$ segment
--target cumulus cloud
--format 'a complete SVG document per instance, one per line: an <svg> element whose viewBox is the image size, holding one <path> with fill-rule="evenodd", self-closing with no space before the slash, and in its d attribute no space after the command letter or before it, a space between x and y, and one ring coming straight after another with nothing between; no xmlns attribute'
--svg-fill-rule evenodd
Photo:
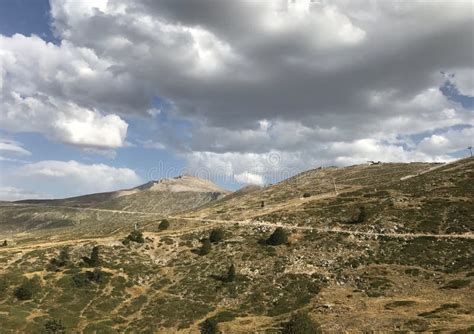
<svg viewBox="0 0 474 334"><path fill-rule="evenodd" d="M128 124L116 114L104 115L99 109L102 102L95 102L96 94L100 95L103 86L117 86L116 79L108 69L110 63L98 59L92 51L78 48L66 42L60 46L46 43L36 36L29 37L15 35L11 37L0 36L0 127L15 132L35 131L64 143L79 146L103 148L115 148L123 146L127 131ZM115 94L120 94L120 90L115 87ZM105 110L113 110L112 106ZM120 95L116 98L120 101Z"/></svg>
<svg viewBox="0 0 474 334"><path fill-rule="evenodd" d="M455 152L460 150L464 150L468 147L472 147L474 143L474 127L467 127L469 128L457 129L453 129L440 134L434 134L430 136L426 137L421 141L419 145L419 149L429 155L450 153Z"/></svg>
<svg viewBox="0 0 474 334"><path fill-rule="evenodd" d="M242 184L264 185L264 180L262 176L260 175L255 174L247 172L242 173L234 176L235 181Z"/></svg>
<svg viewBox="0 0 474 334"><path fill-rule="evenodd" d="M10 171L11 177L22 184L29 185L33 184L36 189L45 189L45 192L54 197L63 196L69 196L90 193L109 191L136 186L142 181L138 175L133 170L126 168L118 168L102 164L84 164L73 160L69 161L62 161L47 160L23 165L17 171Z"/></svg>
<svg viewBox="0 0 474 334"><path fill-rule="evenodd" d="M265 174L288 169L302 169L325 164L349 164L367 160L398 160L402 161L450 159L448 154L468 140L458 131L443 135L444 143L435 130L474 126L473 112L446 98L439 89L448 79L462 94L472 96L472 34L473 18L471 2L391 1L281 1L233 1L135 0L99 1L51 0L52 25L61 45L48 44L34 36L0 37L0 95L0 126L4 124L15 131L39 131L61 142L79 146L110 148L123 146L128 126L122 118L139 115L157 123L156 138L144 138L145 146L173 150L187 159L190 167L214 168L224 175L239 176L259 175L264 180L272 180ZM159 124L163 118L187 122L186 136L175 128ZM279 162L269 164L269 157L279 156ZM411 141L413 135L421 136L421 143Z"/></svg>

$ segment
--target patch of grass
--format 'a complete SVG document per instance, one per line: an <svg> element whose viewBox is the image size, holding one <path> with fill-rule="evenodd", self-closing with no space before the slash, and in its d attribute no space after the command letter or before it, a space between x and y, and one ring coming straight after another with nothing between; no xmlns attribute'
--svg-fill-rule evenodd
<svg viewBox="0 0 474 334"><path fill-rule="evenodd" d="M448 283L441 287L441 289L458 289L463 288L469 286L470 282L470 280L458 279L450 281Z"/></svg>
<svg viewBox="0 0 474 334"><path fill-rule="evenodd" d="M437 318L441 316L438 314L444 311L456 309L460 308L461 305L457 303L446 303L448 304L443 304L441 305L437 308L431 311L425 312L419 314L420 317L429 318Z"/></svg>
<svg viewBox="0 0 474 334"><path fill-rule="evenodd" d="M407 300L398 300L400 301L395 301L388 303L385 305L385 309L391 309L401 307L407 307L415 305L416 303L415 301Z"/></svg>

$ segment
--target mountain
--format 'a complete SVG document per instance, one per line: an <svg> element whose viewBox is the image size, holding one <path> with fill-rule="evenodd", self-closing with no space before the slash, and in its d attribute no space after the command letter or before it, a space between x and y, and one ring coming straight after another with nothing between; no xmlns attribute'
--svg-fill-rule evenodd
<svg viewBox="0 0 474 334"><path fill-rule="evenodd" d="M55 200L26 200L14 202L14 206L10 203L3 203L3 217L8 217L6 222L0 225L0 229L8 227L18 230L28 230L32 228L48 228L66 226L74 226L92 223L96 224L103 221L107 224L107 218L101 219L114 213L106 210L121 211L127 211L152 215L156 217L163 217L196 208L221 198L230 193L207 180L185 175L169 179L152 181L134 188L110 192L100 193Z"/></svg>
<svg viewBox="0 0 474 334"><path fill-rule="evenodd" d="M22 200L14 202L20 204L43 204L60 206L83 207L138 211L147 211L166 214L187 210L217 199L229 193L229 191L219 187L210 181L191 176L184 175L173 178L154 181L133 188L116 191L92 194L61 199L51 200ZM171 202L179 203L180 208L175 208Z"/></svg>
<svg viewBox="0 0 474 334"><path fill-rule="evenodd" d="M0 205L0 231L8 243L0 249L0 327L6 332L38 332L49 318L60 320L69 331L88 332L129 332L198 333L204 320L216 321L222 333L279 332L295 311L301 311L320 324L323 332L472 332L474 323L472 291L474 272L474 157L445 164L419 163L396 163L320 168L306 171L272 186L244 188L228 195L205 181L185 177L148 184L109 195L70 200L68 206L22 203ZM178 213L174 210L168 215L136 208L164 208L165 203L176 208L191 207L193 202L181 202L177 194L188 196L221 193L220 198ZM36 286L30 301L19 301L14 295L23 281L37 276L25 286ZM93 246L99 246L101 265L95 271L82 259L90 255ZM121 243L136 225L146 238L144 243ZM60 250L68 246L69 262L58 267ZM202 248L214 228L219 230L205 253ZM284 231L285 237L268 239L279 226ZM166 217L170 224L168 229L160 229L160 221ZM51 223L37 223L49 216ZM230 268L236 273L229 279ZM160 198L154 205L151 198Z"/></svg>

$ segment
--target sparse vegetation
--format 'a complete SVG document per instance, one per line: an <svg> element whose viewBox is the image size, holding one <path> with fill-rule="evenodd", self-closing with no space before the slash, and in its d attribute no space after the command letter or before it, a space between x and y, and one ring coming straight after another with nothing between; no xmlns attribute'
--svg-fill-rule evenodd
<svg viewBox="0 0 474 334"><path fill-rule="evenodd" d="M386 304L385 307L387 309L392 309L402 307L407 307L411 306L416 305L416 303L415 301L407 300L401 300L399 301L394 301Z"/></svg>
<svg viewBox="0 0 474 334"><path fill-rule="evenodd" d="M221 228L218 228L214 229L210 232L209 239L212 243L217 243L223 240L224 236L224 232Z"/></svg>
<svg viewBox="0 0 474 334"><path fill-rule="evenodd" d="M105 273L100 270L101 269L96 268L95 270L91 271L82 272L75 274L72 278L73 281L75 286L79 288L85 287L89 285L91 283L99 283L104 282L106 275Z"/></svg>
<svg viewBox="0 0 474 334"><path fill-rule="evenodd" d="M94 246L91 252L91 256L89 257L83 257L83 261L88 265L91 267L96 267L100 265L99 248L98 246Z"/></svg>
<svg viewBox="0 0 474 334"><path fill-rule="evenodd" d="M124 239L123 243L127 245L128 244L131 242L140 243L144 243L145 241L144 237L142 232L138 230L134 230Z"/></svg>
<svg viewBox="0 0 474 334"><path fill-rule="evenodd" d="M352 214L351 215L351 216L347 222L350 224L360 224L364 223L367 218L367 215L366 210L364 206L360 206L359 208L354 209Z"/></svg>
<svg viewBox="0 0 474 334"><path fill-rule="evenodd" d="M17 299L23 301L32 299L35 295L35 294L39 292L41 288L40 278L37 276L32 277L34 278L24 280L22 284L18 287L15 289L14 294Z"/></svg>
<svg viewBox="0 0 474 334"><path fill-rule="evenodd" d="M161 221L158 227L161 231L168 229L170 225L170 222L166 219L165 219Z"/></svg>
<svg viewBox="0 0 474 334"><path fill-rule="evenodd" d="M202 239L202 243L201 247L198 252L200 256L206 255L211 251L212 245L210 240L208 239L204 239L203 241Z"/></svg>
<svg viewBox="0 0 474 334"><path fill-rule="evenodd" d="M283 325L282 334L313 334L322 333L321 329L319 324L312 320L308 314L303 312L297 312L292 316L288 322Z"/></svg>
<svg viewBox="0 0 474 334"><path fill-rule="evenodd" d="M226 277L223 279L227 282L232 282L236 280L236 270L234 264L231 264L228 270Z"/></svg>
<svg viewBox="0 0 474 334"><path fill-rule="evenodd" d="M285 244L288 242L288 236L285 230L281 227L277 227L275 230L266 241L266 244L274 246Z"/></svg>
<svg viewBox="0 0 474 334"><path fill-rule="evenodd" d="M469 286L470 282L470 280L460 279L456 279L458 280L452 280L440 288L443 289L460 289Z"/></svg>
<svg viewBox="0 0 474 334"><path fill-rule="evenodd" d="M284 182L243 194L234 194L193 211L173 216L172 231L163 233L159 227L161 216L125 214L117 212L59 208L37 204L32 207L0 205L1 216L0 232L20 226L26 233L7 232L11 247L0 248L0 332L40 333L48 319L59 319L68 332L103 333L135 331L140 332L199 332L207 318L217 332L277 332L283 328L300 334L309 327L312 334L319 331L316 321L328 332L349 331L434 331L467 332L474 303L469 293L472 281L472 238L437 238L436 234L472 234L472 183L466 182L474 176L470 169L457 165L402 182L400 177L432 166L425 164L387 164L372 169L361 166L345 169L325 168L292 182ZM147 236L145 244L123 247L120 243L124 227L134 225L138 219L143 233ZM14 294L24 281L40 274L39 288L23 303ZM361 225L342 225L360 205L366 208L366 218ZM226 242L211 243L212 228L223 230ZM74 222L71 226L58 229L42 228L62 219ZM335 197L332 182L325 186L324 178L336 178L339 194ZM92 246L97 246L98 267L91 266ZM313 324L307 327L308 321L294 321L298 310ZM289 246L272 247L272 234L278 243ZM307 200L299 200L306 191L313 195ZM264 210L258 209L261 199L268 203ZM278 238L277 226L287 237ZM422 238L410 233L431 234ZM67 253L60 248L68 244ZM352 320L344 319L348 311ZM44 272L51 265L55 270ZM88 256L84 264L79 259Z"/></svg>
<svg viewBox="0 0 474 334"><path fill-rule="evenodd" d="M60 320L50 319L45 323L43 328L41 332L41 334L62 334L66 333L66 329Z"/></svg>
<svg viewBox="0 0 474 334"><path fill-rule="evenodd" d="M217 334L219 333L218 324L216 320L214 319L206 319L200 326L200 333L203 334Z"/></svg>
<svg viewBox="0 0 474 334"><path fill-rule="evenodd" d="M9 287L9 281L7 277L1 276L0 277L0 297L4 296L4 295Z"/></svg>
<svg viewBox="0 0 474 334"><path fill-rule="evenodd" d="M70 264L70 259L69 248L65 247L61 249L59 254L57 258L53 258L50 262L51 266L49 269L53 271L58 269L59 268L64 267Z"/></svg>

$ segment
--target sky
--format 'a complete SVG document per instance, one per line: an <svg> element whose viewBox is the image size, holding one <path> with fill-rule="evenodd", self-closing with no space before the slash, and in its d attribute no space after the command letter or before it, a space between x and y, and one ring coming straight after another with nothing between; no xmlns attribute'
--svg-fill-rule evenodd
<svg viewBox="0 0 474 334"><path fill-rule="evenodd" d="M322 166L347 166L373 160L402 162L423 161L450 161L470 154L466 148L474 144L474 3L470 1L277 0L273 1L155 0L0 0L0 200L16 200L28 198L57 198L133 187L151 180L173 177L186 173L209 179L228 189L236 189L249 184L263 185L273 183L305 170Z"/></svg>

